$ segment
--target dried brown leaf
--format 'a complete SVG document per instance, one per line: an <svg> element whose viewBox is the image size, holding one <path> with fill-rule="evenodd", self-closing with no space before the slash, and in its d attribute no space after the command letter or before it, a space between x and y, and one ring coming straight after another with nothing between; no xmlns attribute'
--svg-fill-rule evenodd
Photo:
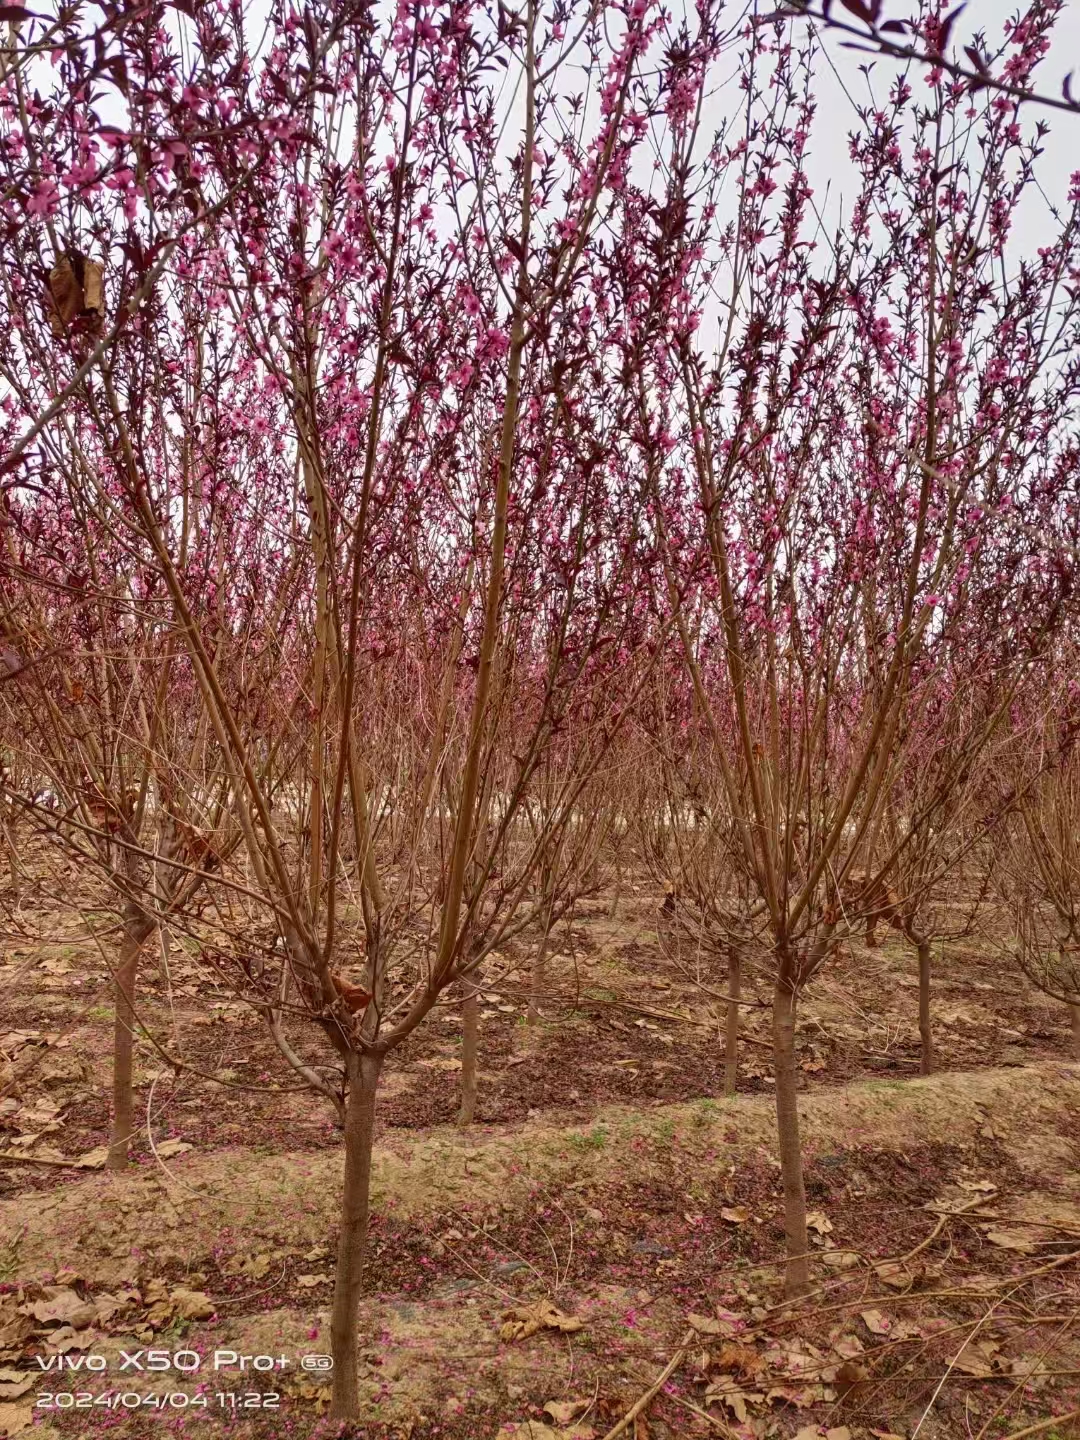
<svg viewBox="0 0 1080 1440"><path fill-rule="evenodd" d="M78 1329L86 1328L92 1324L97 1313L94 1304L83 1299L73 1290L65 1287L47 1286L43 1298L23 1307L23 1312L44 1324L56 1322Z"/></svg>
<svg viewBox="0 0 1080 1440"><path fill-rule="evenodd" d="M533 1304L516 1307L504 1313L499 1337L504 1341L511 1342L526 1338L544 1329L551 1329L566 1333L573 1333L583 1328L584 1323L578 1317L569 1315L560 1310L549 1301L542 1300Z"/></svg>
<svg viewBox="0 0 1080 1440"><path fill-rule="evenodd" d="M87 260L83 266L83 307L85 311L93 311L99 314L104 314L104 274L102 264Z"/></svg>
<svg viewBox="0 0 1080 1440"><path fill-rule="evenodd" d="M50 322L54 335L61 336L75 316L81 312L84 306L83 288L79 285L71 260L65 257L49 273L49 290L51 301Z"/></svg>
<svg viewBox="0 0 1080 1440"><path fill-rule="evenodd" d="M1031 1231L1026 1229L1001 1227L990 1227L985 1230L986 1239L995 1246L1025 1254L1035 1254L1039 1247L1033 1240Z"/></svg>
<svg viewBox="0 0 1080 1440"><path fill-rule="evenodd" d="M13 1403L0 1403L0 1435L12 1437L28 1429L33 1425L35 1416L35 1406L33 1401Z"/></svg>
<svg viewBox="0 0 1080 1440"><path fill-rule="evenodd" d="M894 1327L892 1321L882 1314L881 1310L873 1309L861 1311L861 1318L871 1333L880 1336L889 1335Z"/></svg>
<svg viewBox="0 0 1080 1440"><path fill-rule="evenodd" d="M170 1301L177 1318L192 1320L209 1318L215 1312L214 1304L205 1292L182 1287L178 1287L171 1292Z"/></svg>
<svg viewBox="0 0 1080 1440"><path fill-rule="evenodd" d="M549 1416L556 1426L564 1427L589 1408L590 1401L586 1398L563 1401L551 1401L546 1403L543 1408L543 1413Z"/></svg>
<svg viewBox="0 0 1080 1440"><path fill-rule="evenodd" d="M157 1155L161 1158L170 1158L188 1152L194 1148L192 1144L179 1138L172 1138L155 1145Z"/></svg>
<svg viewBox="0 0 1080 1440"><path fill-rule="evenodd" d="M0 1400L7 1401L14 1401L27 1392L35 1383L34 1376L26 1372L8 1368L0 1368Z"/></svg>

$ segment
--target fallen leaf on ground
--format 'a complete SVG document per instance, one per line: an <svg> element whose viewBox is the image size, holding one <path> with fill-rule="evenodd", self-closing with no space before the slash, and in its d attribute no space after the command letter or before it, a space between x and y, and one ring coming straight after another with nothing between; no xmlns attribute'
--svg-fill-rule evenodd
<svg viewBox="0 0 1080 1440"><path fill-rule="evenodd" d="M730 1223L735 1224L742 1224L749 1220L750 1216L750 1212L746 1207L740 1206L722 1208L720 1212L721 1218Z"/></svg>
<svg viewBox="0 0 1080 1440"><path fill-rule="evenodd" d="M749 1380L764 1367L765 1363L762 1357L754 1350L734 1342L729 1342L722 1346L714 1358L714 1364L718 1369L739 1374L744 1379Z"/></svg>
<svg viewBox="0 0 1080 1440"><path fill-rule="evenodd" d="M74 1290L57 1287L46 1287L46 1297L23 1307L23 1311L43 1323L57 1321L64 1325L69 1325L76 1329L87 1328L94 1320L97 1312L94 1304L83 1300Z"/></svg>
<svg viewBox="0 0 1080 1440"><path fill-rule="evenodd" d="M156 1145L156 1153L161 1158L170 1158L187 1152L193 1149L193 1145L178 1138L173 1138Z"/></svg>
<svg viewBox="0 0 1080 1440"><path fill-rule="evenodd" d="M841 1270L854 1268L859 1262L859 1256L857 1252L840 1250L825 1250L820 1257L821 1261L830 1269Z"/></svg>
<svg viewBox="0 0 1080 1440"><path fill-rule="evenodd" d="M869 1379L869 1372L866 1367L849 1358L838 1368L835 1379L835 1384L839 1398L843 1399L849 1396Z"/></svg>
<svg viewBox="0 0 1080 1440"><path fill-rule="evenodd" d="M558 1426L565 1426L589 1408L590 1401L585 1398L576 1400L547 1402L543 1408L544 1413Z"/></svg>
<svg viewBox="0 0 1080 1440"><path fill-rule="evenodd" d="M97 1324L106 1324L117 1314L132 1304L135 1297L130 1293L113 1294L106 1292L95 1296L94 1300Z"/></svg>
<svg viewBox="0 0 1080 1440"><path fill-rule="evenodd" d="M0 1400L9 1401L16 1400L32 1387L34 1383L34 1376L11 1368L0 1368Z"/></svg>
<svg viewBox="0 0 1080 1440"><path fill-rule="evenodd" d="M954 1369L975 1378L987 1378L994 1374L993 1356L1001 1347L991 1341L969 1341L952 1362Z"/></svg>
<svg viewBox="0 0 1080 1440"><path fill-rule="evenodd" d="M786 1385L773 1386L767 1393L765 1398L771 1404L779 1402L801 1408L809 1408L829 1399L835 1398L835 1392L830 1388L817 1383L804 1386Z"/></svg>
<svg viewBox="0 0 1080 1440"><path fill-rule="evenodd" d="M832 1223L822 1211L815 1211L807 1214L806 1221L807 1228L819 1234L824 1235L832 1232L833 1228Z"/></svg>
<svg viewBox="0 0 1080 1440"><path fill-rule="evenodd" d="M85 1329L78 1332L72 1325L65 1325L56 1330L44 1332L41 1337L41 1345L48 1354L65 1354L71 1350L91 1350L98 1341L104 1338L103 1332L96 1329Z"/></svg>
<svg viewBox="0 0 1080 1440"><path fill-rule="evenodd" d="M888 1335L892 1329L892 1322L878 1310L870 1309L861 1312L861 1318L871 1333L881 1336Z"/></svg>
<svg viewBox="0 0 1080 1440"><path fill-rule="evenodd" d="M254 1279L262 1279L269 1271L272 1263L271 1256L264 1252L246 1258L238 1265L236 1273L242 1274Z"/></svg>
<svg viewBox="0 0 1080 1440"><path fill-rule="evenodd" d="M888 1261L874 1265L874 1271L879 1280L893 1289L904 1290L910 1286L912 1278L904 1266L898 1262Z"/></svg>
<svg viewBox="0 0 1080 1440"><path fill-rule="evenodd" d="M718 1400L728 1408L740 1424L747 1423L749 1412L748 1407L752 1405L761 1405L766 1397L761 1392L744 1392L721 1383L710 1386L706 1392L706 1400Z"/></svg>
<svg viewBox="0 0 1080 1440"><path fill-rule="evenodd" d="M73 1164L80 1168L97 1170L103 1168L108 1158L109 1148L103 1145L95 1148L77 1157Z"/></svg>
<svg viewBox="0 0 1080 1440"><path fill-rule="evenodd" d="M542 1422L527 1420L522 1422L505 1424L499 1431L494 1440L592 1440L596 1433L591 1427L574 1425L570 1429L556 1428Z"/></svg>
<svg viewBox="0 0 1080 1440"><path fill-rule="evenodd" d="M1024 1254L1033 1254L1038 1250L1038 1244L1034 1243L1030 1231L1021 1229L1011 1229L1002 1227L988 1229L984 1232L987 1240L995 1246L1015 1251Z"/></svg>
<svg viewBox="0 0 1080 1440"><path fill-rule="evenodd" d="M209 1318L214 1312L214 1304L205 1292L179 1287L171 1292L171 1303L177 1317L192 1320Z"/></svg>
<svg viewBox="0 0 1080 1440"><path fill-rule="evenodd" d="M33 1401L20 1403L0 1403L0 1435L8 1437L14 1436L31 1427L34 1420L35 1409Z"/></svg>
<svg viewBox="0 0 1080 1440"><path fill-rule="evenodd" d="M573 1333L583 1328L583 1322L576 1316L567 1315L546 1299L530 1305L516 1307L504 1313L500 1336L503 1341L510 1342L526 1338L544 1329L552 1329L565 1333Z"/></svg>
<svg viewBox="0 0 1080 1440"><path fill-rule="evenodd" d="M320 1285L331 1283L331 1276L324 1274L307 1274L298 1276L297 1275L295 1283L301 1288L313 1288Z"/></svg>

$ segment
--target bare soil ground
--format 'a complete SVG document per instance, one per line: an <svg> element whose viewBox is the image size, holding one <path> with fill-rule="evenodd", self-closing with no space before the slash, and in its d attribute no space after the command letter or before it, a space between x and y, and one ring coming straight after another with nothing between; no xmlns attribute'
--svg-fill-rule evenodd
<svg viewBox="0 0 1080 1440"><path fill-rule="evenodd" d="M1067 1016L1004 972L992 946L963 941L934 954L939 1075L919 1081L914 956L892 933L874 952L857 943L811 987L800 1010L799 1040L817 1292L791 1312L780 1305L781 1204L774 1144L765 984L749 984L738 1098L722 1099L724 973L665 927L655 895L587 906L560 935L541 1023L529 1030L517 964L527 959L527 944L491 967L482 1018L479 1124L456 1131L461 1014L451 1002L389 1063L383 1087L362 1374L369 1436L493 1440L603 1437L674 1358L678 1367L627 1433L635 1440L699 1435L993 1440L1080 1407L1080 1068L1069 1065ZM106 1140L111 1019L106 959L75 942L95 897L70 910L30 891L15 916L26 938L9 942L0 965L0 1089L15 1082L0 1110L0 1433L89 1434L326 1435L324 1382L296 1361L325 1349L341 1140L328 1108L293 1083L258 1021L177 942L167 976L156 956L145 964L140 1014L150 1031L209 1079L170 1070L146 1038L137 1046L138 1103L145 1120L130 1174L118 1179L69 1167ZM203 1356L198 1376L118 1373L121 1349L193 1350ZM284 1372L212 1371L216 1349L287 1357ZM105 1355L106 1373L39 1371L35 1357ZM500 1334L516 1307L532 1307L536 1334ZM43 1394L89 1395L68 1412L32 1403ZM1065 1418L1038 1434L1068 1440L1080 1425ZM110 1389L137 1409L92 1403Z"/></svg>

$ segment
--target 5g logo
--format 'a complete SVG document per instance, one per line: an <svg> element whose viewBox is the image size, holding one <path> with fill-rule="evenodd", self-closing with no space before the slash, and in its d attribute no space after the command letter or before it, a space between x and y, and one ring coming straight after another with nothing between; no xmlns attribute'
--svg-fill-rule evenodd
<svg viewBox="0 0 1080 1440"><path fill-rule="evenodd" d="M301 1368L306 1371L324 1373L333 1369L333 1360L331 1356L323 1355L306 1355L301 1358Z"/></svg>

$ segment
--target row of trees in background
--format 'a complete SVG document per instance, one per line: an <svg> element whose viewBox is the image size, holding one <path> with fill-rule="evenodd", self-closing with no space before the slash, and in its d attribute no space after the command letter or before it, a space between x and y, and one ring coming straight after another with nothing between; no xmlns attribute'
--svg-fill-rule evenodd
<svg viewBox="0 0 1080 1440"><path fill-rule="evenodd" d="M514 936L532 946L535 1010L554 927L613 870L645 857L711 958L708 984L727 1004L731 1089L743 959L771 974L777 1110L792 1294L809 1280L793 1044L799 993L849 935L893 923L918 955L924 1068L931 1068L930 953L991 892L1016 913L1017 959L1064 1001L1077 997L1076 674L1080 177L1054 202L1037 256L1015 254L1009 227L1038 194L1038 142L1022 103L1059 6L1035 2L1005 39L1008 93L901 74L853 119L854 198L838 218L820 212L810 184L817 43L812 30L703 5L680 21L644 0L487 11L474 3L273 7L267 32L249 33L243 8L188 2L12 22L1 70L3 472L0 538L5 834L17 880L19 836L46 835L102 880L113 907L117 1020L112 1164L127 1156L139 954L183 929L264 1019L287 1065L340 1112L345 1131L345 1180L332 1327L336 1416L357 1412L355 1352L377 1085L384 1063L448 990L497 978ZM717 73L735 63L743 83L737 104L716 99ZM933 41L942 15L924 4L915 31ZM463 1116L476 1094L467 1044Z"/></svg>

